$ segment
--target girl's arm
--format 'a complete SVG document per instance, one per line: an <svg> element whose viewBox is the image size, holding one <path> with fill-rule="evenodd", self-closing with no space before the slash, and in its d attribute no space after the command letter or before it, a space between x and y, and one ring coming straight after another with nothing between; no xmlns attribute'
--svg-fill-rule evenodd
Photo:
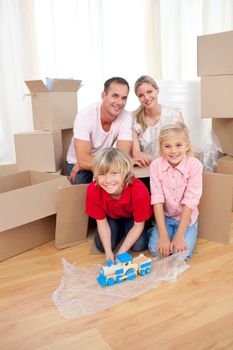
<svg viewBox="0 0 233 350"><path fill-rule="evenodd" d="M142 233L145 225L145 222L134 222L134 226L131 228L121 246L118 252L118 254L123 253L128 251L138 239Z"/></svg>
<svg viewBox="0 0 233 350"><path fill-rule="evenodd" d="M185 205L183 205L183 208L182 213L180 218L180 222L176 233L172 242L171 243L171 248L172 252L176 252L174 253L185 251L187 248L186 243L184 239L185 233L191 218L192 210L193 209L191 209Z"/></svg>
<svg viewBox="0 0 233 350"><path fill-rule="evenodd" d="M100 238L104 248L106 260L110 260L114 261L114 255L112 250L111 241L111 232L110 227L106 218L102 219L104 220L96 220L97 224L97 227Z"/></svg>
<svg viewBox="0 0 233 350"><path fill-rule="evenodd" d="M163 203L157 203L153 205L154 214L159 233L159 239L157 248L157 252L159 253L161 257L165 257L169 256L171 252L170 249L170 240L167 231L165 223L165 219L163 207Z"/></svg>

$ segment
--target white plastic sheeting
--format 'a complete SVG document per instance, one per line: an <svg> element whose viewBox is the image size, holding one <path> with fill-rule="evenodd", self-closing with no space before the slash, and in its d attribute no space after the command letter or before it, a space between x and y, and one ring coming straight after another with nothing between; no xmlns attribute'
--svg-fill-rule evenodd
<svg viewBox="0 0 233 350"><path fill-rule="evenodd" d="M153 263L151 272L143 277L139 276L135 279L131 281L125 281L119 284L115 284L111 286L104 287L100 286L96 280L100 270L100 264L85 268L76 266L70 263L64 258L62 258L64 273L59 286L52 296L52 300L59 311L64 317L73 319L83 316L97 313L113 306L140 295L153 288L157 288L162 281L176 281L177 277L189 268L189 265L184 261L184 257L188 252L170 255L168 258L161 259L155 258L151 259Z"/></svg>

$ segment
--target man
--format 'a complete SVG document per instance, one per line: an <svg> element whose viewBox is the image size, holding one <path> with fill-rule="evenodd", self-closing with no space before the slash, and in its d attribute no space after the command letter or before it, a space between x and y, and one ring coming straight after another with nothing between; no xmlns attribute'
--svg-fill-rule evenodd
<svg viewBox="0 0 233 350"><path fill-rule="evenodd" d="M89 183L93 180L92 166L94 155L100 149L113 146L116 141L116 147L123 150L129 154L131 153L132 141L132 117L130 113L124 110L129 92L129 85L127 81L120 77L114 77L107 80L104 84L104 90L102 93L102 102L98 102L91 105L79 113L77 115L74 123L73 136L67 155L68 169L68 175L70 175L70 179L73 184Z"/></svg>

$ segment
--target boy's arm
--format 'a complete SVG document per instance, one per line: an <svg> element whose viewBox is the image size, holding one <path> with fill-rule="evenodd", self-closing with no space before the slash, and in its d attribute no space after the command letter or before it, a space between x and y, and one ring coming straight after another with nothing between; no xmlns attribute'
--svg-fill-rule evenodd
<svg viewBox="0 0 233 350"><path fill-rule="evenodd" d="M118 252L118 254L123 253L128 251L138 239L142 233L145 225L145 222L134 222L134 224L133 226L128 233L120 248Z"/></svg>
<svg viewBox="0 0 233 350"><path fill-rule="evenodd" d="M104 248L106 260L110 260L114 261L114 255L112 250L111 239L111 232L110 227L106 218L102 219L104 220L96 220L97 224L97 227L100 238Z"/></svg>

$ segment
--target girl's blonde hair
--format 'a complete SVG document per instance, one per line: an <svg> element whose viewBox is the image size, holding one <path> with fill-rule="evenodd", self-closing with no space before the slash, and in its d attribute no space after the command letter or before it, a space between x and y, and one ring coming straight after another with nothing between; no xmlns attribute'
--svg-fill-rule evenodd
<svg viewBox="0 0 233 350"><path fill-rule="evenodd" d="M152 77L145 75L143 75L137 79L134 85L134 90L136 95L137 95L137 91L140 86L144 83L147 83L151 85L155 90L159 89L158 85ZM145 121L145 117L144 108L141 104L133 113L134 116L136 120L136 122L140 124L144 132L146 130L147 126Z"/></svg>
<svg viewBox="0 0 233 350"><path fill-rule="evenodd" d="M125 186L131 183L134 177L132 160L125 152L117 148L112 147L108 147L97 152L94 158L93 167L94 177L98 185L98 176L106 174L112 167L122 175Z"/></svg>
<svg viewBox="0 0 233 350"><path fill-rule="evenodd" d="M189 148L187 152L186 151L187 155L192 156L193 154L189 135L189 131L185 123L181 122L175 122L177 123L169 124L165 125L161 128L159 136L158 153L161 157L162 153L161 148L162 148L162 144L165 140L166 138L174 135L175 134L181 134L183 135L185 140L189 146Z"/></svg>

